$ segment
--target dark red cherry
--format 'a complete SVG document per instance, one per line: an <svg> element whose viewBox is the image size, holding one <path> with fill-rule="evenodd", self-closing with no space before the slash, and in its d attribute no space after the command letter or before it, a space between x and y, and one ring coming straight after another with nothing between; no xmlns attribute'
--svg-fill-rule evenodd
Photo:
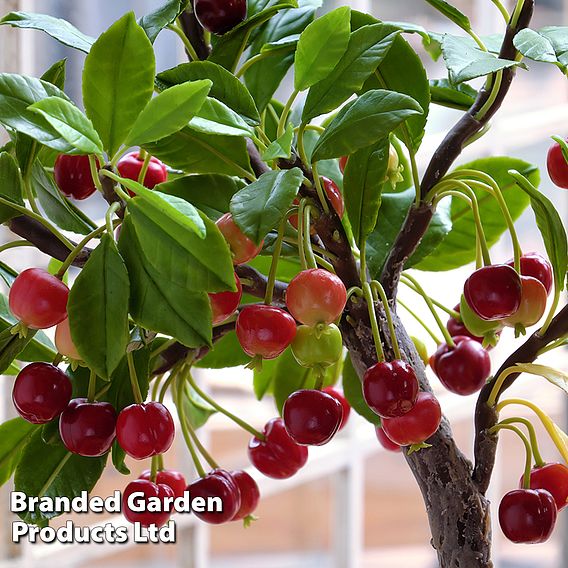
<svg viewBox="0 0 568 568"><path fill-rule="evenodd" d="M305 465L308 457L308 448L298 444L290 437L281 418L274 418L265 425L263 432L265 439L261 440L255 437L249 442L248 453L250 461L260 472L269 477L277 479L285 479L292 476Z"/></svg>
<svg viewBox="0 0 568 568"><path fill-rule="evenodd" d="M241 506L241 496L238 486L230 473L224 470L216 469L204 477L200 478L189 484L187 488L190 493L192 499L199 497L203 498L206 504L209 498L219 498L222 503L222 511L210 511L199 512L194 510L194 514L203 521L212 524L220 524L231 521L238 512Z"/></svg>
<svg viewBox="0 0 568 568"><path fill-rule="evenodd" d="M393 442L384 432L381 426L376 426L375 429L376 436L378 440L383 447L385 449L392 452L401 452L401 446Z"/></svg>
<svg viewBox="0 0 568 568"><path fill-rule="evenodd" d="M194 12L196 17L203 28L212 33L221 35L227 32L246 19L247 9L247 5L246 0L195 0L194 5Z"/></svg>
<svg viewBox="0 0 568 568"><path fill-rule="evenodd" d="M117 163L117 169L121 177L137 181L143 167L144 161L140 157L138 152L130 152L123 156ZM159 184L167 181L167 168L160 160L152 156L150 159L149 165L142 184L147 188L152 189ZM135 194L129 191L131 195Z"/></svg>
<svg viewBox="0 0 568 568"><path fill-rule="evenodd" d="M351 410L351 406L342 392L341 392L336 388L329 386L322 389L325 393L333 397L339 401L342 407L343 411L342 420L338 430L342 430L345 426L349 418Z"/></svg>
<svg viewBox="0 0 568 568"><path fill-rule="evenodd" d="M530 481L530 489L543 489L551 493L555 501L558 511L562 509L567 505L568 499L568 467L561 463L550 463L542 466L533 468L531 472ZM521 477L519 486L523 488L523 478Z"/></svg>
<svg viewBox="0 0 568 568"><path fill-rule="evenodd" d="M234 521L243 519L248 516L253 514L257 507L260 499L260 492L256 481L246 472L242 470L230 471L234 481L239 488L241 499L241 504L239 509L232 520Z"/></svg>
<svg viewBox="0 0 568 568"><path fill-rule="evenodd" d="M162 470L157 472L156 477L156 483L169 486L172 490L175 497L183 497L187 484L185 478L182 473L172 470ZM151 470L145 470L139 477L138 479L151 480Z"/></svg>
<svg viewBox="0 0 568 568"><path fill-rule="evenodd" d="M66 155L62 154L57 157L54 166L54 177L57 185L64 195L68 197L72 197L77 200L84 200L94 193L96 189L91 173L89 160L88 156L80 155ZM101 166L97 159L97 169Z"/></svg>
<svg viewBox="0 0 568 568"><path fill-rule="evenodd" d="M299 444L308 445L323 445L330 441L339 428L343 415L341 403L335 398L319 390L303 389L295 392L288 397L283 408L283 418L286 429L291 438Z"/></svg>
<svg viewBox="0 0 568 568"><path fill-rule="evenodd" d="M472 394L481 389L489 376L491 369L491 362L488 352L476 341L464 336L457 336L453 338L456 347L450 347L445 343L440 345L437 350L430 358L430 366L445 387L453 393L464 396Z"/></svg>
<svg viewBox="0 0 568 568"><path fill-rule="evenodd" d="M72 400L60 416L59 429L62 440L69 451L84 456L92 457L101 456L109 450L115 438L116 416L115 410L109 402L90 402L85 398L77 398Z"/></svg>
<svg viewBox="0 0 568 568"><path fill-rule="evenodd" d="M123 409L118 416L116 427L116 435L118 442L128 455L136 459L143 459L166 452L172 444L175 434L174 422L170 413L164 405L158 402L150 402L143 404L133 404Z"/></svg>
<svg viewBox="0 0 568 568"><path fill-rule="evenodd" d="M12 393L12 399L19 415L30 423L41 424L49 422L61 414L68 404L72 393L71 383L67 375L53 365L41 362L36 362L28 365L20 371L15 381Z"/></svg>
<svg viewBox="0 0 568 568"><path fill-rule="evenodd" d="M475 271L466 281L464 287L464 293L468 306L482 319L491 321L504 319L517 311L521 302L522 289L520 277L512 267L506 264L486 266Z"/></svg>
<svg viewBox="0 0 568 568"><path fill-rule="evenodd" d="M520 267L521 275L535 278L541 282L545 288L548 296L550 294L553 284L553 271L550 262L542 255L536 252L531 252L522 255L520 259ZM512 259L506 263L513 268L514 264L514 260Z"/></svg>
<svg viewBox="0 0 568 568"><path fill-rule="evenodd" d="M557 516L557 509L554 498L548 491L541 489L518 489L509 492L503 498L499 507L499 522L503 533L511 542L532 544L545 542L551 535L554 528Z"/></svg>
<svg viewBox="0 0 568 568"><path fill-rule="evenodd" d="M147 508L154 507L154 503L150 504L149 500L159 499L162 503L161 508L168 508L172 505L163 505L166 498L171 499L174 497L174 493L168 485L162 484L157 484L145 479L138 479L129 483L123 492L122 499L122 511L126 519L132 523L139 523L146 528L153 525L159 527L165 524L169 519L171 515L171 511L166 510L158 511L135 511L134 508L142 507ZM140 493L142 494L131 498L132 502L129 506L129 498L135 493Z"/></svg>
<svg viewBox="0 0 568 568"><path fill-rule="evenodd" d="M30 268L20 273L13 282L9 292L9 307L13 314L26 326L33 329L44 329L54 326L67 318L67 304L69 289L63 282L45 270L37 268Z"/></svg>
<svg viewBox="0 0 568 568"><path fill-rule="evenodd" d="M363 381L363 395L370 408L381 417L396 417L401 416L409 412L416 402L419 391L419 384L415 372L409 364L401 360L397 360L390 362L379 362L366 370Z"/></svg>
<svg viewBox="0 0 568 568"><path fill-rule="evenodd" d="M235 280L237 288L236 292L229 291L209 294L209 298L211 303L212 313L212 324L215 325L222 323L235 313L240 303L242 296L242 286L239 277L235 274Z"/></svg>
<svg viewBox="0 0 568 568"><path fill-rule="evenodd" d="M563 154L562 149L559 143L555 142L550 148L547 155L547 167L550 179L552 180L555 185L561 188L568 189L568 163Z"/></svg>

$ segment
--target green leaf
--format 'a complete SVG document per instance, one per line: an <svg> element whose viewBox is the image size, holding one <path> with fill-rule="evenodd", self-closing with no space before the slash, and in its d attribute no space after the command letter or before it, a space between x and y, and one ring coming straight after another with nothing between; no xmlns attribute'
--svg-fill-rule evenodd
<svg viewBox="0 0 568 568"><path fill-rule="evenodd" d="M332 73L311 88L309 92L303 109L302 120L306 122L320 115L333 111L355 93L361 90L365 82L386 56L400 32L396 26L377 23L373 25L365 26L351 33L347 49Z"/></svg>
<svg viewBox="0 0 568 568"><path fill-rule="evenodd" d="M116 439L115 440L112 445L111 452L112 462L116 470L120 473L124 475L130 475L131 471L125 464L126 452L121 447Z"/></svg>
<svg viewBox="0 0 568 568"><path fill-rule="evenodd" d="M0 152L0 180L2 180L0 186L0 196L21 206L25 206L22 195L22 180L19 168L14 158L6 152ZM3 223L21 213L10 207L2 204L0 207L0 222Z"/></svg>
<svg viewBox="0 0 568 568"><path fill-rule="evenodd" d="M201 133L189 128L184 129L172 135L154 143L144 145L144 149L173 168L179 169L187 173L222 174L237 176L242 176L245 169L248 173L251 169L250 162L245 139L241 137L221 136Z"/></svg>
<svg viewBox="0 0 568 568"><path fill-rule="evenodd" d="M329 75L345 53L350 37L350 19L351 11L349 7L340 7L322 16L307 26L300 36L297 46L294 64L295 71L294 84L296 90L302 91L307 89Z"/></svg>
<svg viewBox="0 0 568 568"><path fill-rule="evenodd" d="M568 268L568 247L566 231L559 213L555 206L547 197L537 190L535 186L517 171L509 171L519 186L530 198L530 204L533 211L546 248L547 253L553 267L555 286L558 290L563 290Z"/></svg>
<svg viewBox="0 0 568 568"><path fill-rule="evenodd" d="M269 42L264 44L260 50L260 53L270 53L276 51L280 51L284 50L295 51L299 39L301 34L293 34L277 40Z"/></svg>
<svg viewBox="0 0 568 568"><path fill-rule="evenodd" d="M54 96L69 100L65 94L60 89L46 81L16 74L0 73L0 123L28 136L49 147L61 153L67 153L73 150L72 146L60 136L58 132L40 115L27 108L38 101Z"/></svg>
<svg viewBox="0 0 568 568"><path fill-rule="evenodd" d="M189 122L189 129L206 134L230 136L252 136L254 132L253 128L238 114L223 103L214 98L207 97L194 118Z"/></svg>
<svg viewBox="0 0 568 568"><path fill-rule="evenodd" d="M545 35L531 29L525 28L517 33L513 40L513 44L520 53L526 57L535 61L555 64L561 69L565 69L568 64L568 40L565 39L568 32L568 28L563 28L564 42L563 47L558 55L555 46L550 39ZM559 60L564 55L563 61Z"/></svg>
<svg viewBox="0 0 568 568"><path fill-rule="evenodd" d="M132 128L125 145L127 146L140 145L158 140L177 132L187 125L190 120L198 113L206 99L212 83L206 79L202 81L188 82L173 86L152 99L138 117Z"/></svg>
<svg viewBox="0 0 568 568"><path fill-rule="evenodd" d="M372 411L368 406L363 396L361 381L353 366L350 356L347 356L343 369L343 392L350 405L355 411L369 422L376 426L381 424L381 420L379 416Z"/></svg>
<svg viewBox="0 0 568 568"><path fill-rule="evenodd" d="M144 31L136 22L134 14L130 12L117 21L97 39L86 59L83 72L83 98L86 112L100 136L109 155L113 156L127 137L138 116L145 107L151 98L154 85L155 59L152 45Z"/></svg>
<svg viewBox="0 0 568 568"><path fill-rule="evenodd" d="M71 334L74 343L83 360L103 378L108 379L121 361L129 341L128 326L128 313L129 283L127 270L111 236L104 234L99 245L94 250L86 264L76 279L70 293L67 307Z"/></svg>
<svg viewBox="0 0 568 568"><path fill-rule="evenodd" d="M470 40L461 37L445 34L442 45L443 56L449 72L449 76L452 83L457 84L490 74L503 69L519 65L519 62L512 60L501 59L472 45Z"/></svg>
<svg viewBox="0 0 568 568"><path fill-rule="evenodd" d="M549 41L553 47L559 63L564 67L568 67L568 27L547 26L538 30L538 33Z"/></svg>
<svg viewBox="0 0 568 568"><path fill-rule="evenodd" d="M471 30L471 24L467 16L465 15L458 9L444 0L425 0L447 18L465 31Z"/></svg>
<svg viewBox="0 0 568 568"><path fill-rule="evenodd" d="M94 154L101 155L103 152L102 143L90 120L73 104L63 99L56 97L49 97L31 105L29 109L42 115L50 124L75 150L73 153L82 154Z"/></svg>
<svg viewBox="0 0 568 568"><path fill-rule="evenodd" d="M12 334L12 329L10 326L0 333L0 374L10 367L12 363L17 357L32 340L35 334L35 330L28 330L26 337L21 337L17 334Z"/></svg>
<svg viewBox="0 0 568 568"><path fill-rule="evenodd" d="M243 232L257 244L260 244L269 231L278 224L290 206L303 180L303 173L298 167L289 170L271 171L265 173L257 180L236 193L231 200L230 209L234 220Z"/></svg>
<svg viewBox="0 0 568 568"><path fill-rule="evenodd" d="M516 363L515 368L519 370L519 373L526 373L542 377L548 380L552 384L556 386L568 394L568 374L560 370L544 365L532 363Z"/></svg>
<svg viewBox="0 0 568 568"><path fill-rule="evenodd" d="M95 40L91 37L84 34L67 21L65 20L42 14L22 12L10 12L0 20L0 24L24 29L26 28L39 30L43 31L61 43L69 47L88 53Z"/></svg>
<svg viewBox="0 0 568 568"><path fill-rule="evenodd" d="M420 270L441 271L450 270L475 261L475 225L471 209L463 199L452 199L451 211L452 229L447 236L431 255L416 265ZM538 185L540 178L537 168L521 160L507 157L491 157L481 159L464 165L457 169L470 169L483 171L491 175L500 187L509 210L513 219L517 219L529 204L528 196L523 193L507 173L509 169L516 169L528 177L534 185ZM496 201L489 193L479 190L475 190L479 203L480 214L489 247L497 243L499 239L507 229L501 210Z"/></svg>
<svg viewBox="0 0 568 568"><path fill-rule="evenodd" d="M369 235L367 242L367 257L369 270L373 278L379 278L385 261L403 225L409 210L414 202L414 188L405 191L393 193L383 193L381 206L374 231ZM452 227L449 211L451 201L447 200L439 205L427 231L418 248L406 264L407 268L415 264L420 260L430 254L440 243Z"/></svg>
<svg viewBox="0 0 568 568"><path fill-rule="evenodd" d="M477 96L477 91L469 85L464 83L455 86L446 79L440 80L430 80L430 87L431 101L436 104L450 108L466 111L473 105Z"/></svg>
<svg viewBox="0 0 568 568"><path fill-rule="evenodd" d="M196 363L196 366L201 368L218 369L246 365L252 360L243 350L238 340L235 332L231 331L221 339L215 343L213 349L204 357Z"/></svg>
<svg viewBox="0 0 568 568"><path fill-rule="evenodd" d="M143 28L151 42L154 43L159 33L170 24L174 23L177 18L188 6L190 0L168 0L155 10L139 19L138 23Z"/></svg>
<svg viewBox="0 0 568 568"><path fill-rule="evenodd" d="M294 126L289 122L283 135L272 142L262 154L262 159L266 162L280 158L290 159L291 154L291 150L294 133Z"/></svg>
<svg viewBox="0 0 568 568"><path fill-rule="evenodd" d="M19 273L6 264L0 261L0 277L5 282L7 286L11 286L18 274Z"/></svg>
<svg viewBox="0 0 568 568"><path fill-rule="evenodd" d="M40 203L47 217L61 228L76 233L86 235L92 231L92 227L76 214L71 206L63 196L51 177L45 171L39 162L36 161L32 169L31 182Z"/></svg>
<svg viewBox="0 0 568 568"><path fill-rule="evenodd" d="M185 414L191 426L195 429L201 428L208 420L217 411L206 403L196 392L187 385L184 394L184 399L183 399Z"/></svg>
<svg viewBox="0 0 568 568"><path fill-rule="evenodd" d="M361 149L350 155L344 172L343 187L346 209L356 243L361 244L373 230L376 224L381 200L381 195L387 171L390 144L388 135L375 144Z"/></svg>
<svg viewBox="0 0 568 568"><path fill-rule="evenodd" d="M102 400L110 402L117 412L136 402L132 389L127 357L123 355L120 363L112 375L110 389L103 395ZM132 351L132 357L141 394L144 401L147 397L149 388L149 348L144 348Z"/></svg>
<svg viewBox="0 0 568 568"><path fill-rule="evenodd" d="M0 425L0 486L5 484L12 476L21 458L23 449L33 433L39 428L39 425L32 424L18 417L7 421Z"/></svg>
<svg viewBox="0 0 568 568"><path fill-rule="evenodd" d="M374 90L366 93L342 108L319 139L312 155L312 161L316 161L348 155L359 149L370 145L387 135L405 120L412 116L423 112L419 104L409 96L394 92L382 90Z"/></svg>
<svg viewBox="0 0 568 568"><path fill-rule="evenodd" d="M162 72L157 75L158 84L166 88L189 81L195 81L208 79L213 83L209 95L223 103L242 116L247 123L254 126L260 124L260 116L253 99L245 86L231 73L217 64L207 61L198 61L189 63L183 63L174 68Z"/></svg>
<svg viewBox="0 0 568 568"><path fill-rule="evenodd" d="M82 491L91 491L100 477L104 469L107 455L98 458L84 457L71 453L61 444L53 446L45 444L41 438L41 430L36 430L23 450L20 461L15 470L15 490L24 492L28 497L67 497L72 498L80 495ZM48 520L62 514L55 512L42 512L37 510L33 512L17 513L28 524L45 525Z"/></svg>

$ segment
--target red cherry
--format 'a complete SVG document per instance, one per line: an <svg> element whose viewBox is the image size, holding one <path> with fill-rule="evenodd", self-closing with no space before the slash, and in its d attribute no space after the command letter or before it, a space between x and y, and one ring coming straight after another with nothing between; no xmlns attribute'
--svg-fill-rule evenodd
<svg viewBox="0 0 568 568"><path fill-rule="evenodd" d="M232 519L233 521L240 520L254 513L258 505L260 498L260 492L256 482L247 472L240 470L230 472L232 477L240 492L241 498L241 504L239 509Z"/></svg>
<svg viewBox="0 0 568 568"><path fill-rule="evenodd" d="M561 463L550 463L542 466L533 468L530 477L530 489L542 489L548 491L554 498L558 511L562 510L568 504L568 467ZM520 478L519 487L523 488L523 477Z"/></svg>
<svg viewBox="0 0 568 568"><path fill-rule="evenodd" d="M347 163L349 156L341 156L339 159L339 167L342 173L344 173Z"/></svg>
<svg viewBox="0 0 568 568"><path fill-rule="evenodd" d="M547 167L550 178L557 187L568 189L568 164L562 152L561 146L556 141L549 149L547 157Z"/></svg>
<svg viewBox="0 0 568 568"><path fill-rule="evenodd" d="M68 197L72 197L77 200L84 200L94 193L96 189L91 173L89 160L88 156L78 155L66 155L62 154L57 157L54 166L54 177L57 185L64 195ZM97 168L100 168L100 163L97 159Z"/></svg>
<svg viewBox="0 0 568 568"><path fill-rule="evenodd" d="M503 534L511 541L515 543L541 543L546 541L551 535L554 528L557 516L557 508L553 497L548 491L541 489L519 489L508 492L503 498L499 507L499 521Z"/></svg>
<svg viewBox="0 0 568 568"><path fill-rule="evenodd" d="M520 271L522 276L530 276L540 281L546 289L547 295L549 295L552 289L553 283L553 271L550 262L542 255L536 252L531 252L522 255L520 259ZM512 259L506 263L513 268L514 264L514 260Z"/></svg>
<svg viewBox="0 0 568 568"><path fill-rule="evenodd" d="M214 34L222 35L227 32L246 19L247 9L247 5L246 0L195 0L194 5L194 11L195 15L202 27Z"/></svg>
<svg viewBox="0 0 568 568"><path fill-rule="evenodd" d="M347 300L347 295L345 285L335 274L323 269L316 268L302 271L291 280L286 292L286 306L295 319L306 325L312 326L321 323L329 324L335 321L342 313Z"/></svg>
<svg viewBox="0 0 568 568"><path fill-rule="evenodd" d="M262 249L263 243L257 246L251 239L247 237L235 223L231 214L227 213L217 220L216 224L221 233L222 233L230 248L233 256L233 263L237 265L245 263L256 257Z"/></svg>
<svg viewBox="0 0 568 568"><path fill-rule="evenodd" d="M122 500L122 510L126 519L132 523L139 523L146 528L153 525L159 527L165 524L169 519L171 515L171 511L161 511L157 512L149 511L137 512L132 510L128 503L129 496L135 493L140 493L144 494L133 499L136 507L144 503L148 506L149 498L157 498L161 500L163 505L165 498L174 498L174 493L168 485L162 484L157 484L145 479L138 479L129 483L123 491Z"/></svg>
<svg viewBox="0 0 568 568"><path fill-rule="evenodd" d="M158 402L150 402L143 404L133 404L123 409L118 416L116 427L116 436L119 444L127 454L136 459L143 459L166 452L172 444L175 434L174 422L170 413L164 405Z"/></svg>
<svg viewBox="0 0 568 568"><path fill-rule="evenodd" d="M224 470L216 469L204 477L200 478L189 484L187 488L192 498L200 497L204 499L206 503L209 498L220 498L222 502L222 511L218 511L210 512L206 511L202 512L194 511L195 515L203 521L212 524L221 524L232 520L241 508L241 497L239 489L235 481L230 473Z"/></svg>
<svg viewBox="0 0 568 568"><path fill-rule="evenodd" d="M256 304L245 306L240 312L236 322L236 335L243 350L252 357L257 355L268 360L278 357L294 339L296 332L296 324L294 320L285 310L272 306Z"/></svg>
<svg viewBox="0 0 568 568"><path fill-rule="evenodd" d="M520 305L522 289L520 277L513 268L506 264L486 266L475 271L466 281L464 287L464 294L469 307L482 319L491 321L504 319L517 311Z"/></svg>
<svg viewBox="0 0 568 568"><path fill-rule="evenodd" d="M339 217L342 218L344 214L345 206L343 197L339 188L333 180L324 176L320 176L323 188L331 205ZM290 224L296 229L298 229L298 215L294 214L289 217ZM294 205L299 205L299 201L296 197L293 202Z"/></svg>
<svg viewBox="0 0 568 568"><path fill-rule="evenodd" d="M18 413L23 418L29 422L36 424L41 424L49 422L61 414L68 404L72 393L72 387L68 376L55 366L41 362L37 362L28 365L20 371L15 381L12 394L12 399Z"/></svg>
<svg viewBox="0 0 568 568"><path fill-rule="evenodd" d="M538 279L528 276L521 276L522 293L520 306L516 312L503 321L504 324L513 327L519 325L523 328L532 326L539 322L546 310L547 302L547 295L545 287Z"/></svg>
<svg viewBox="0 0 568 568"><path fill-rule="evenodd" d="M419 384L415 372L409 364L401 360L397 360L390 362L379 362L366 370L363 381L363 395L370 408L381 417L390 418L402 416L410 411L416 403L419 392Z"/></svg>
<svg viewBox="0 0 568 568"><path fill-rule="evenodd" d="M319 390L304 389L295 392L288 397L283 408L283 419L287 432L298 444L307 445L323 445L329 442L337 431L341 423L343 414L341 403L333 397Z"/></svg>
<svg viewBox="0 0 568 568"><path fill-rule="evenodd" d="M489 376L491 369L491 362L488 352L476 341L464 336L457 336L453 338L456 347L450 347L445 343L440 345L437 350L430 358L430 366L445 387L453 393L464 396L472 394L481 389Z"/></svg>
<svg viewBox="0 0 568 568"><path fill-rule="evenodd" d="M20 273L14 281L9 291L9 307L13 314L26 326L33 329L44 329L54 326L67 318L67 304L69 289L63 282L43 269L31 268Z"/></svg>
<svg viewBox="0 0 568 568"><path fill-rule="evenodd" d="M392 452L401 452L401 446L395 443L386 435L381 426L376 426L375 429L376 436L378 440L383 447L385 449Z"/></svg>
<svg viewBox="0 0 568 568"><path fill-rule="evenodd" d="M483 341L483 337L473 335L467 328L462 321L459 321L452 316L448 320L446 326L448 331L452 337L460 336L464 336L468 337L481 344ZM460 314L460 303L452 308Z"/></svg>
<svg viewBox="0 0 568 568"><path fill-rule="evenodd" d="M144 164L144 160L139 158L139 152L130 152L123 156L117 163L117 169L121 176L125 178L137 181ZM167 168L160 160L152 156L150 159L149 165L142 184L147 188L152 189L157 185L167 180ZM134 195L133 193L129 191L130 195Z"/></svg>
<svg viewBox="0 0 568 568"><path fill-rule="evenodd" d="M72 400L60 416L59 429L62 440L68 450L79 455L91 457L101 456L109 450L115 438L116 416L115 410L109 402L90 402L85 398L77 398Z"/></svg>
<svg viewBox="0 0 568 568"><path fill-rule="evenodd" d="M338 430L342 430L346 425L350 415L351 407L344 394L334 387L329 386L322 389L325 393L333 397L340 402L343 411L342 420Z"/></svg>
<svg viewBox="0 0 568 568"><path fill-rule="evenodd" d="M78 352L72 340L70 331L69 320L66 318L56 326L55 337L55 344L59 353L62 355L75 360L81 360L82 358Z"/></svg>
<svg viewBox="0 0 568 568"><path fill-rule="evenodd" d="M221 323L228 319L237 309L240 303L242 296L242 285L236 273L235 274L235 280L237 288L237 292L231 292L231 291L209 294L209 298L211 303L212 313L212 322L214 326Z"/></svg>
<svg viewBox="0 0 568 568"><path fill-rule="evenodd" d="M292 476L305 465L308 457L308 448L298 444L290 437L281 418L274 418L265 425L263 433L266 439L260 440L254 436L249 443L248 454L251 462L262 474L275 479L285 479Z"/></svg>
<svg viewBox="0 0 568 568"><path fill-rule="evenodd" d="M156 477L156 484L160 485L160 484L168 486L172 490L174 497L178 498L184 496L187 484L185 478L182 473L172 470L162 470L157 472ZM139 477L139 479L147 480L151 480L151 470L145 470Z"/></svg>
<svg viewBox="0 0 568 568"><path fill-rule="evenodd" d="M395 418L384 418L382 421L382 428L391 441L401 446L423 443L437 431L441 421L441 409L438 401L433 394L426 392L420 392L414 407L407 413L402 416Z"/></svg>

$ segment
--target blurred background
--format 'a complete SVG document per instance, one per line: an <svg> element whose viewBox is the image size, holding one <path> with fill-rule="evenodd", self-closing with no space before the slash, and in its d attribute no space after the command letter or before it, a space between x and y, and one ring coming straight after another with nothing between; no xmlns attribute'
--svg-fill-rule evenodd
<svg viewBox="0 0 568 568"><path fill-rule="evenodd" d="M210 528L188 515L177 515L178 537L176 545L13 545L10 540L11 521L7 501L9 486L0 493L0 566L21 567L150 567L177 566L190 568L434 568L437 564L432 548L422 498L402 455L385 452L375 439L373 427L352 413L348 426L327 447L310 449L309 466L287 482L275 482L252 473L259 482L263 498L257 512L260 519L245 531L239 524ZM485 156L507 154L537 164L543 171L541 189L554 201L564 218L568 218L568 192L554 188L546 175L545 160L551 134L568 135L568 82L555 67L529 62L531 73L520 70L508 98L490 133L464 152L463 161ZM82 54L66 48L39 32L0 28L0 70L38 76L55 61L67 56L67 92L75 102L80 103ZM0 16L11 10L37 11L68 19L83 32L96 37L125 12L133 9L139 17L161 4L160 0L100 0L96 2L65 0L0 0ZM251 373L239 368L226 371L200 371L199 381L227 407L239 409L241 415L258 428L276 413L271 399L258 403L253 396ZM502 568L559 568L568 566L568 525L562 514L553 539L540 546L513 546L502 537L498 525L494 526L495 567ZM385 20L410 21L436 32L457 33L457 29L422 0L354 0L350 1L328 0L323 3L326 11L346 3ZM228 469L247 467L247 436L222 417L215 415L200 433L220 463ZM516 487L523 468L523 450L519 441L505 433L501 438L498 461L489 496L495 506L505 492ZM461 398L443 391L433 376L432 383L451 422L460 448L470 456L472 444L472 416L476 396ZM530 397L562 425L567 426L566 398L542 379L520 378L513 393ZM425 290L450 305L458 302L460 289L471 266L449 273L418 273ZM492 0L456 0L458 7L469 16L479 36L499 32L502 22ZM420 167L424 168L433 149L460 113L432 105L426 138L419 153ZM538 0L533 28L568 24L568 0ZM156 43L158 70L169 68L184 60L181 44L172 32L162 31ZM48 258L25 247L3 253L2 260L18 269L47 265ZM545 251L530 210L517 223L524 251ZM165 458L166 466L182 470L190 480L194 474L182 440L178 440ZM109 467L93 493L104 496L124 487L129 480ZM495 370L517 343L509 330L491 356ZM6 376L0 391L0 408L4 419L12 416L10 395L12 378ZM126 523L121 517L79 515L71 518L80 526L95 523ZM567 351L558 349L542 359L546 363L568 371ZM96 196L83 205L93 219L103 218L106 204ZM559 455L540 429L541 451L549 462L559 460ZM493 258L504 261L511 256L511 245L506 237L494 249ZM431 352L436 348L420 327L403 313L411 333L425 340ZM430 78L445 77L443 65L423 56ZM401 295L420 314L429 317L424 304L404 290ZM133 478L150 464L130 462ZM279 94L286 99L292 87L289 76ZM0 243L12 239L11 234L2 227ZM414 37L410 37L422 56L423 52ZM56 527L69 517L52 523Z"/></svg>

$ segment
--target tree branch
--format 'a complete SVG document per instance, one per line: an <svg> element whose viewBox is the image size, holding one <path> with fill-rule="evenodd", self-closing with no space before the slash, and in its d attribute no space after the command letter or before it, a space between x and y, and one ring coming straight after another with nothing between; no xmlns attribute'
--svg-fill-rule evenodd
<svg viewBox="0 0 568 568"><path fill-rule="evenodd" d="M211 52L211 47L205 40L204 30L203 29L197 20L193 11L193 0L191 2L192 10L183 12L180 16L179 19L181 26L186 36L187 36L201 61L208 58Z"/></svg>

